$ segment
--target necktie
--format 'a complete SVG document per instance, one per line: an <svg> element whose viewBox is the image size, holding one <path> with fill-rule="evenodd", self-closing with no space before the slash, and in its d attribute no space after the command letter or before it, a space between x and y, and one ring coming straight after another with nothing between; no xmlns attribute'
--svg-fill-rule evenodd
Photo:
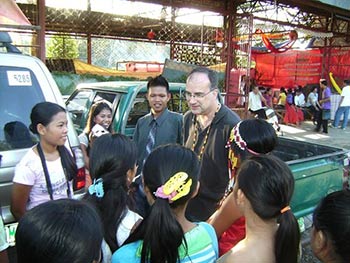
<svg viewBox="0 0 350 263"><path fill-rule="evenodd" d="M157 126L156 120L154 119L153 119L150 124L150 130L147 141L146 148L146 154L145 159L146 159L153 149L155 142L155 138Z"/></svg>

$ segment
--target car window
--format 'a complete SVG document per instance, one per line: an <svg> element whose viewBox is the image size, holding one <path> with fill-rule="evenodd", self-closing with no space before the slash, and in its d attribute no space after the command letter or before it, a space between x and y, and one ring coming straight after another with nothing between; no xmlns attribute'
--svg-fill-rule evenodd
<svg viewBox="0 0 350 263"><path fill-rule="evenodd" d="M67 101L67 109L73 122L75 130L76 129L79 135L79 133L81 133L85 126L85 116L86 116L90 106L89 103L90 99L93 95L93 91L91 90L81 90L76 93L75 96Z"/></svg>
<svg viewBox="0 0 350 263"><path fill-rule="evenodd" d="M116 95L117 94L113 93L97 92L93 103L100 102L98 101L103 101L107 102L110 106L112 108L113 103L116 97Z"/></svg>
<svg viewBox="0 0 350 263"><path fill-rule="evenodd" d="M184 96L184 95L181 94L177 92L173 92L175 93L172 93L172 98L169 102L169 109L176 112L181 113L185 113L189 108L186 100Z"/></svg>
<svg viewBox="0 0 350 263"><path fill-rule="evenodd" d="M145 92L141 92L139 93L138 93L133 103L133 105L130 111L127 122L126 127L129 128L135 127L138 120L140 118L150 112L150 108L148 102L146 98L146 94Z"/></svg>
<svg viewBox="0 0 350 263"><path fill-rule="evenodd" d="M9 67L0 66L0 111L1 115L0 122L0 151L5 151L14 149L29 148L37 142L37 137L32 134L29 130L30 118L30 113L32 108L35 104L44 100L44 96L39 85L38 81L32 71L29 69L21 67Z"/></svg>

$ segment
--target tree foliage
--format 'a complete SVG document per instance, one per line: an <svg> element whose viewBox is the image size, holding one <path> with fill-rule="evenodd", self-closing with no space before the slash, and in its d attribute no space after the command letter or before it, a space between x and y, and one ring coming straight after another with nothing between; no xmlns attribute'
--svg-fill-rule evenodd
<svg viewBox="0 0 350 263"><path fill-rule="evenodd" d="M72 59L77 58L79 57L78 46L78 45L75 39L69 36L65 35L55 35L48 41L47 48L47 56L48 58L61 59Z"/></svg>

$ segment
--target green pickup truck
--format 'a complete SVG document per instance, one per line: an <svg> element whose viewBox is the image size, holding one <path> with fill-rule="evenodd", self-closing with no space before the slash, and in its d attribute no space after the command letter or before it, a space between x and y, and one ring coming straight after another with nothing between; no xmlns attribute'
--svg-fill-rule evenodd
<svg viewBox="0 0 350 263"><path fill-rule="evenodd" d="M295 214L298 218L310 214L321 198L329 193L343 188L348 187L349 167L349 151L337 148L288 139L284 137L280 137L278 146L274 153L288 164L294 174L296 183L295 192L293 197L291 206ZM113 124L114 130L132 137L135 126L138 119L150 111L145 95L146 93L146 82L117 82L110 82L90 83L80 84L66 102L67 108L70 113L75 127L78 133L81 133L85 125L89 110L92 104L97 101L104 99L110 103L113 111ZM175 111L182 113L188 109L186 102L182 94L185 88L185 84L179 83L170 83L170 89L172 94L172 98L169 102L169 109Z"/></svg>
<svg viewBox="0 0 350 263"><path fill-rule="evenodd" d="M287 163L292 171L295 179L295 189L291 204L292 210L297 218L305 216L313 212L320 199L330 193L341 189L349 187L349 169L350 151L329 146L321 145L303 141L299 141L283 137L279 137L279 143L273 153Z"/></svg>

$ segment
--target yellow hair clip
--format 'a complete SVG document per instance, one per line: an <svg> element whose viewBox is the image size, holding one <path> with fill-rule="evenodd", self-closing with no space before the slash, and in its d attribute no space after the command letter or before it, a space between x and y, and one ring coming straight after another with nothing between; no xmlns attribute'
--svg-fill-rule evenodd
<svg viewBox="0 0 350 263"><path fill-rule="evenodd" d="M169 179L165 184L158 188L156 192L154 193L156 197L162 198L164 199L168 199L170 203L177 200L182 197L187 195L190 191L190 188L192 184L192 179L188 179L188 174L184 172L178 172Z"/></svg>

